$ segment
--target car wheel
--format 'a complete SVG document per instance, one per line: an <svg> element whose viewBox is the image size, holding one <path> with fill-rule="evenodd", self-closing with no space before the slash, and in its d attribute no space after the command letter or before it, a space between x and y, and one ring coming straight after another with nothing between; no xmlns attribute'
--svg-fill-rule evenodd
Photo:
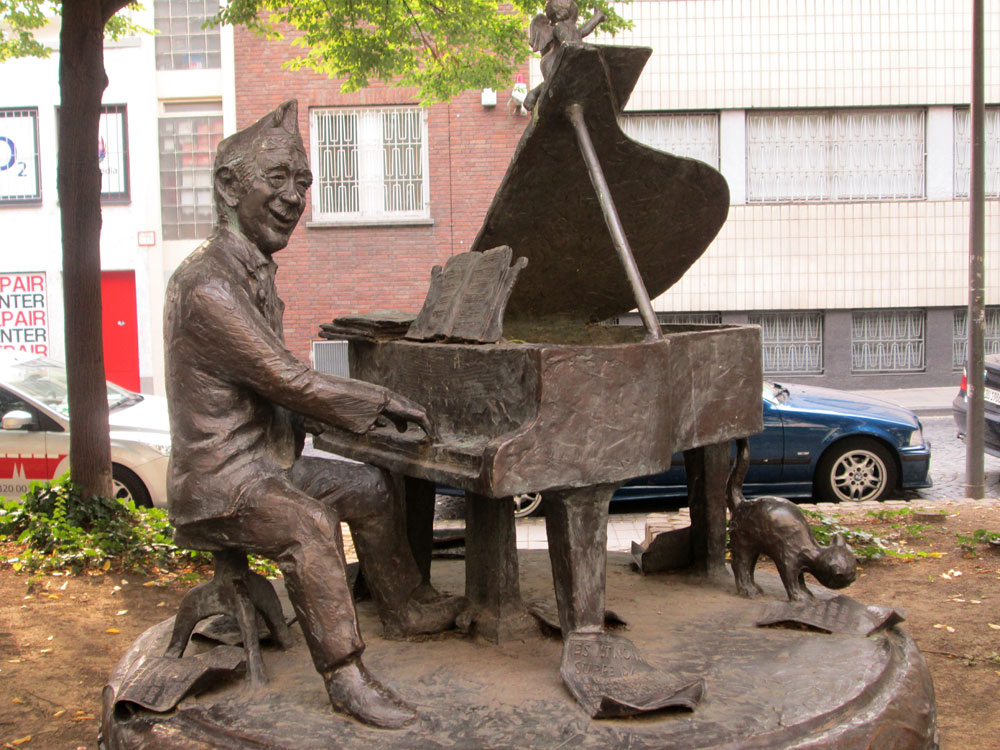
<svg viewBox="0 0 1000 750"><path fill-rule="evenodd" d="M874 439L859 437L843 440L833 445L824 453L819 462L815 482L816 493L821 500L832 502L845 502L878 501L898 486L898 472L894 458L886 447Z"/></svg>
<svg viewBox="0 0 1000 750"><path fill-rule="evenodd" d="M516 495L513 497L515 510L514 513L515 518L523 518L534 514L541 515L541 508L542 496L540 492L535 492Z"/></svg>
<svg viewBox="0 0 1000 750"><path fill-rule="evenodd" d="M114 497L122 501L133 500L137 507L153 507L148 491L139 477L129 469L114 463L112 481Z"/></svg>

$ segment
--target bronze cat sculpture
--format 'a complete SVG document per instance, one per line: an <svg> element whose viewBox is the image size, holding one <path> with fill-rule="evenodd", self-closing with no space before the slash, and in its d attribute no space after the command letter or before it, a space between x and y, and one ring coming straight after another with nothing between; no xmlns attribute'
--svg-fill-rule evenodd
<svg viewBox="0 0 1000 750"><path fill-rule="evenodd" d="M742 493L742 486L749 464L748 439L737 439L736 460L727 484L726 499L731 517L729 529L731 562L738 594L751 599L764 592L754 581L754 570L760 554L767 555L776 565L790 601L800 602L810 600L813 596L805 584L804 575L808 571L824 586L834 589L844 588L856 579L856 558L841 534L834 535L830 546L818 544L803 513L795 504L784 498L765 496L747 500Z"/></svg>

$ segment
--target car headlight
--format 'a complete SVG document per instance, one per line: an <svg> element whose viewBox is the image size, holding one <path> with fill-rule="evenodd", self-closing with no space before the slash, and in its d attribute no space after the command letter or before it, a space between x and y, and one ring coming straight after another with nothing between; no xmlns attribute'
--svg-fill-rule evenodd
<svg viewBox="0 0 1000 750"><path fill-rule="evenodd" d="M924 440L922 430L922 426L918 426L918 428L911 432L907 445L910 447L915 447L924 445Z"/></svg>

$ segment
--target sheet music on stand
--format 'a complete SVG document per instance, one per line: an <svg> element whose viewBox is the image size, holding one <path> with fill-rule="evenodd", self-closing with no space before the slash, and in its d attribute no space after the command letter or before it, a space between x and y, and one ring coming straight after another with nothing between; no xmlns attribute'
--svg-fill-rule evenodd
<svg viewBox="0 0 1000 750"><path fill-rule="evenodd" d="M511 264L513 253L509 246L500 246L484 252L467 252L451 257L443 267L435 266L432 270L431 284L422 309L406 334L407 339L422 341L436 340L481 343L494 343L501 340L504 310L518 274L527 264L527 258L520 258Z"/></svg>

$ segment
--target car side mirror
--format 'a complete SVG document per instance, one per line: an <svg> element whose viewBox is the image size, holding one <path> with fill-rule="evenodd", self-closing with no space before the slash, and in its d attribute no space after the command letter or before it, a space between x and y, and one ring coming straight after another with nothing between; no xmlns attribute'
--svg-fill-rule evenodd
<svg viewBox="0 0 1000 750"><path fill-rule="evenodd" d="M3 430L32 430L37 428L37 424L33 414L25 410L17 409L5 413L0 424Z"/></svg>

